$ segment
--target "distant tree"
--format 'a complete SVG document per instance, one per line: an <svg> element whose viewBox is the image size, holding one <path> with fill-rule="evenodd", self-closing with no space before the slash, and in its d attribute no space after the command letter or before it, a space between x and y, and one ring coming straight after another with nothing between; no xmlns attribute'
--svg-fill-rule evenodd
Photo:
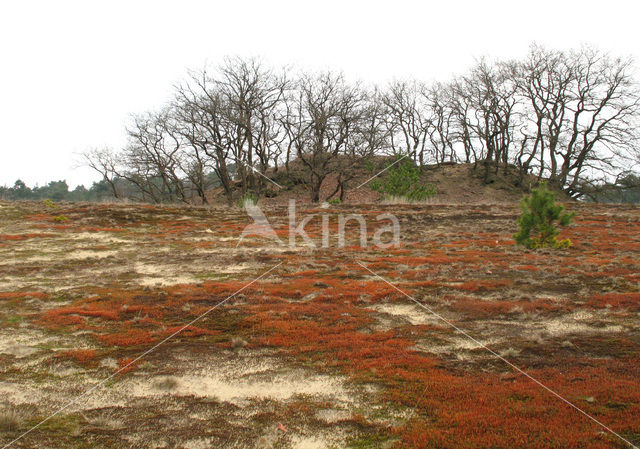
<svg viewBox="0 0 640 449"><path fill-rule="evenodd" d="M351 181L357 177L365 163L375 163L375 156L401 155L412 159L417 166L465 161L489 184L501 170L518 186L527 188L543 179L575 198L596 193L626 172L638 173L640 158L640 90L632 75L631 61L586 47L570 51L556 51L534 46L523 60L496 61L481 59L471 70L448 83L426 84L417 80L396 81L382 89L347 82L341 74L327 73L317 75L273 70L255 59L229 58L212 70L192 71L188 80L176 87L174 99L159 110L136 115L128 130L128 143L122 151L93 151L84 156L88 165L96 170L116 195L151 202L177 201L206 203L208 190L220 185L229 205L235 204L234 195L267 194L266 175L277 176L286 185L305 184L313 201L319 201L320 189L327 178L338 180L331 195L343 199ZM1 195L27 197L31 193L17 188L6 188ZM634 197L633 190L622 186L618 198ZM607 196L616 190L607 186Z"/></svg>
<svg viewBox="0 0 640 449"><path fill-rule="evenodd" d="M371 162L376 155L383 153L390 147L388 129L386 125L387 116L385 107L381 100L381 95L379 91L373 90L365 93L364 92L363 103L358 119L343 151L337 163L337 176L335 189L327 197L327 201L337 195L337 200L341 202L345 201L346 193L351 186L351 182L365 169L366 161Z"/></svg>
<svg viewBox="0 0 640 449"><path fill-rule="evenodd" d="M482 168L482 176L485 182L491 182L491 173L497 173L500 166L506 167L513 148L516 113L519 97L515 94L517 87L512 79L510 66L506 64L491 64L485 60L481 60L468 75L464 76L455 82L455 93L468 107L467 114L463 117L465 129L470 131L472 138L476 143L475 147L480 150L479 159L475 162L481 162Z"/></svg>
<svg viewBox="0 0 640 449"><path fill-rule="evenodd" d="M117 167L119 162L116 154L109 149L94 149L87 151L82 154L84 161L84 165L88 166L100 174L104 182L107 183L111 190L114 197L118 199L119 195L115 180L118 175Z"/></svg>
<svg viewBox="0 0 640 449"><path fill-rule="evenodd" d="M75 189L69 192L65 200L74 201L88 201L90 193L83 185L78 185Z"/></svg>
<svg viewBox="0 0 640 449"><path fill-rule="evenodd" d="M197 163L197 167L189 172L198 176L191 179L204 202L206 201L207 175L207 170L213 170L219 183L222 187L229 207L233 204L233 194L234 182L228 166L234 161L231 149L234 134L230 130L234 127L224 118L228 107L223 96L219 90L216 81L205 70L199 73L195 72L191 73L189 80L176 88L176 95L172 105L175 118L175 129L185 142L184 149L191 154L190 158Z"/></svg>
<svg viewBox="0 0 640 449"><path fill-rule="evenodd" d="M535 162L539 179L545 177L558 188L564 189L573 197L581 196L581 187L587 185L584 181L613 176L638 160L640 152L640 136L638 122L640 115L640 93L637 82L632 78L632 61L627 58L616 58L590 47L585 47L567 52L547 50L534 45L527 59L517 65L515 80L521 95L526 99L527 107L520 112L528 119L521 129L528 140L518 161L526 171Z"/></svg>
<svg viewBox="0 0 640 449"><path fill-rule="evenodd" d="M165 108L158 112L133 116L133 122L127 129L129 141L124 153L127 168L119 175L137 186L143 194L143 198L156 202L171 202L175 201L188 202L185 184L185 175L181 165L184 154L181 140L174 127L170 126L171 112L169 108Z"/></svg>
<svg viewBox="0 0 640 449"><path fill-rule="evenodd" d="M425 92L426 88L423 84L415 81L397 81L390 84L383 93L381 101L386 106L388 131L390 138L391 148L394 154L405 155L412 157L415 163L422 165L426 162L426 153L429 135L432 128L427 108Z"/></svg>
<svg viewBox="0 0 640 449"><path fill-rule="evenodd" d="M218 71L219 75L216 80L216 85L224 100L226 107L223 112L226 122L231 126L235 138L229 140L237 170L243 197L249 191L263 190L266 179L256 174L255 169L263 173L271 166L276 166L282 151L281 147L285 134L279 119L283 111L283 100L290 83L284 73L276 73L256 59L227 58Z"/></svg>
<svg viewBox="0 0 640 449"><path fill-rule="evenodd" d="M454 126L455 116L451 89L446 85L437 82L424 93L429 115L430 126L428 132L429 139L433 158L438 166L447 161L452 163L458 160L455 147L456 145L456 130Z"/></svg>
<svg viewBox="0 0 640 449"><path fill-rule="evenodd" d="M312 203L320 200L320 187L329 174L339 173L340 159L348 150L349 140L354 134L362 117L365 96L359 87L347 84L342 74L335 74L328 72L315 76L305 76L300 80L294 95L289 97L288 117L283 121L287 134L292 140L297 155L303 166L304 176L302 180L308 187Z"/></svg>
<svg viewBox="0 0 640 449"><path fill-rule="evenodd" d="M612 203L631 203L635 204L640 203L640 176L629 172L622 172L615 180L602 183L590 183L586 181L580 186L580 190L583 194L582 198L587 201L593 202Z"/></svg>
<svg viewBox="0 0 640 449"><path fill-rule="evenodd" d="M33 191L21 180L19 179L15 181L14 186L9 190L11 190L9 194L13 199L29 199L33 197Z"/></svg>
<svg viewBox="0 0 640 449"><path fill-rule="evenodd" d="M32 190L35 198L40 199L50 199L53 201L59 201L67 199L69 194L68 185L65 179L58 181L52 181L44 186L40 187L36 187Z"/></svg>
<svg viewBox="0 0 640 449"><path fill-rule="evenodd" d="M113 195L113 190L111 184L107 181L103 179L103 180L93 183L88 191L87 198L88 201L100 201L105 199L114 198L118 198Z"/></svg>

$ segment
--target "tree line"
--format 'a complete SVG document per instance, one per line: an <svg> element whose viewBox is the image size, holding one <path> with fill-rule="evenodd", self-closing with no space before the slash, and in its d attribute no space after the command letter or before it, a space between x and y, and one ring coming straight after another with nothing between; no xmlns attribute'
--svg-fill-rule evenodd
<svg viewBox="0 0 640 449"><path fill-rule="evenodd" d="M94 182L88 190L84 185L79 185L71 191L66 180L53 181L49 182L42 186L28 187L24 181L18 179L12 187L4 186L0 186L0 199L7 200L42 200L47 199L55 201L80 201L84 202L93 201L103 201L113 199L113 193L109 185L104 181Z"/></svg>
<svg viewBox="0 0 640 449"><path fill-rule="evenodd" d="M128 143L122 150L99 149L84 153L85 163L97 171L115 196L154 202L179 201L208 203L207 192L213 187L220 187L230 205L238 196L268 194L269 181L261 175L286 176L307 187L312 201L320 201L320 186L330 174L338 180L335 194L344 197L363 163L379 156L405 157L421 167L449 163L468 163L487 184L502 170L515 173L516 184L542 178L576 198L604 183L615 185L616 179L626 179L640 161L639 131L640 98L630 59L615 57L591 47L562 51L533 45L524 59L500 61L479 60L468 72L446 82L427 83L415 80L395 80L384 87L349 81L338 72L306 73L270 67L258 59L228 58L216 68L190 72L184 81L175 86L171 100L161 109L134 115L127 129Z"/></svg>

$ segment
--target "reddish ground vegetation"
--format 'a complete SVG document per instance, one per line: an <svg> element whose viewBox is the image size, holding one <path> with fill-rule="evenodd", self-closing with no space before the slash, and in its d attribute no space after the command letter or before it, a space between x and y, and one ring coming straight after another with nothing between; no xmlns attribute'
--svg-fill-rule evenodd
<svg viewBox="0 0 640 449"><path fill-rule="evenodd" d="M92 349L74 349L76 350L62 351L56 354L56 359L70 359L75 361L81 365L87 367L93 366L98 355L97 351Z"/></svg>
<svg viewBox="0 0 640 449"><path fill-rule="evenodd" d="M591 299L590 304L595 307L606 307L625 308L634 311L640 311L640 292L629 292L627 293L609 293L596 295Z"/></svg>
<svg viewBox="0 0 640 449"><path fill-rule="evenodd" d="M132 346L136 346L153 343L157 341L157 338L149 331L138 329L129 329L118 333L99 335L97 335L97 338L106 345L123 347Z"/></svg>
<svg viewBox="0 0 640 449"><path fill-rule="evenodd" d="M522 376L511 374L451 371L440 366L437 359L412 350L413 342L391 331L370 333L361 331L373 318L361 308L338 302L316 299L304 303L272 302L251 307L247 320L253 334L266 334L261 342L270 346L284 348L301 358L349 372L356 381L371 382L386 386L383 395L389 402L423 411L409 423L393 430L401 439L403 447L457 448L462 440L469 448L500 447L609 447L616 442L591 422L575 414L550 394ZM635 432L640 418L640 388L635 380L634 367L638 361L632 359L595 363L590 360L574 360L572 369L529 369L530 374L541 380L588 411L616 427L621 433ZM498 301L479 301L468 298L465 302L457 302L456 306L477 318L496 313L506 313L515 306L537 311L555 310L554 306L544 303L512 302L506 307ZM594 403L584 401L586 397L594 397ZM619 414L619 407L624 407L625 413Z"/></svg>
<svg viewBox="0 0 640 449"><path fill-rule="evenodd" d="M45 299L49 298L49 295L43 292L0 292L0 299L12 299L27 298L31 297L32 298Z"/></svg>
<svg viewBox="0 0 640 449"><path fill-rule="evenodd" d="M506 300L498 300L480 299L472 297L454 297L448 298L451 303L449 307L452 310L462 314L476 319L481 318L488 318L503 315L521 313L546 313L555 312L565 309L562 305L549 300L516 300L512 299Z"/></svg>
<svg viewBox="0 0 640 449"><path fill-rule="evenodd" d="M118 376L124 375L136 369L139 365L139 361L134 362L135 358L122 358L118 360Z"/></svg>
<svg viewBox="0 0 640 449"><path fill-rule="evenodd" d="M35 238L45 238L53 236L53 234L41 233L30 233L28 234L0 234L0 241L20 241Z"/></svg>

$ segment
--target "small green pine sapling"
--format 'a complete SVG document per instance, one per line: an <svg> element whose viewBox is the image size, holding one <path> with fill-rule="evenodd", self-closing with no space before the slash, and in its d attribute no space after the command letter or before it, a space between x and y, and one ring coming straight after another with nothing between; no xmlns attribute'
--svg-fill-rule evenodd
<svg viewBox="0 0 640 449"><path fill-rule="evenodd" d="M564 206L555 202L555 193L547 189L546 184L542 183L539 187L533 189L531 194L525 197L521 202L522 214L518 221L520 231L514 235L515 242L530 249L547 247L558 248L568 248L572 244L569 239L557 240L559 232L556 225L565 226L571 223L575 213L564 212Z"/></svg>
<svg viewBox="0 0 640 449"><path fill-rule="evenodd" d="M398 164L398 159L388 166L388 170L383 177L373 180L370 185L371 189L380 193L387 197L400 197L405 198L410 201L422 201L435 195L437 191L433 185L422 183L420 178L421 172L421 168L416 165L409 158Z"/></svg>

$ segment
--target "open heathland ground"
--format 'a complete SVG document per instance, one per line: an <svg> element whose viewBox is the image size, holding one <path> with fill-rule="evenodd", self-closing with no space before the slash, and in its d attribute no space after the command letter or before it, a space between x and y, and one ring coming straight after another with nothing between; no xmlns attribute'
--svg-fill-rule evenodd
<svg viewBox="0 0 640 449"><path fill-rule="evenodd" d="M282 242L258 236L239 237L251 220L242 208L5 202L0 203L0 445L6 445L41 423L10 446L17 448L515 448L623 448L629 445L474 342L472 337L635 445L640 444L640 207L570 204L567 208L577 213L575 223L561 233L575 242L568 250L523 250L512 241L519 212L517 205L346 205L297 211L298 218L314 215L305 228L315 246L298 237L296 246L289 246L287 208L273 205L263 210ZM394 214L400 222L400 245L384 249L371 244L376 231L389 224L379 214ZM338 244L339 215L361 214L367 225L367 246L362 246L356 220L349 221L344 246ZM206 315L140 359L135 359L207 311ZM328 246L322 247L322 215L328 220Z"/></svg>

